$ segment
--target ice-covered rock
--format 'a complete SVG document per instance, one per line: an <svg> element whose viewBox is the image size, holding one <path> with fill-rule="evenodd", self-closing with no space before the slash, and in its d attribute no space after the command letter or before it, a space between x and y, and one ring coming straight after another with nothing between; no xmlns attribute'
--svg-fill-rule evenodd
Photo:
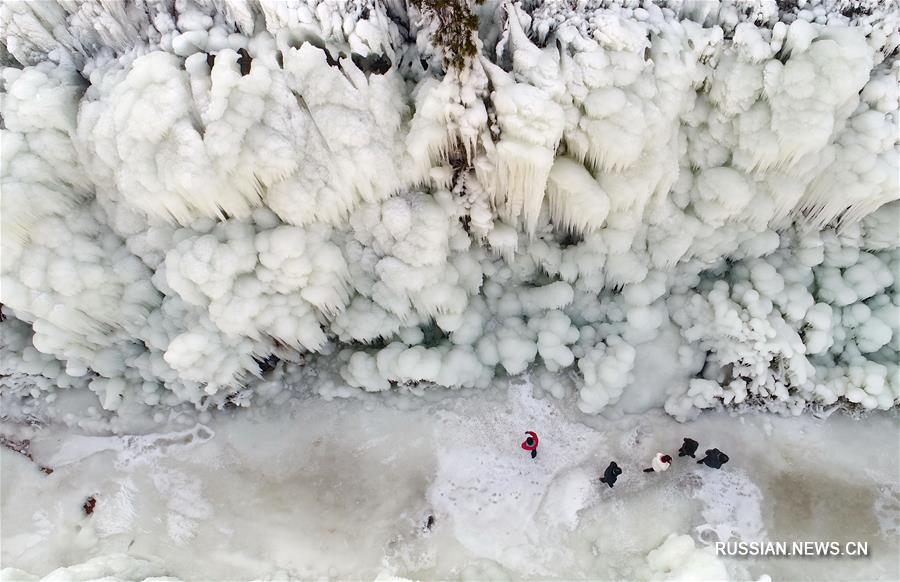
<svg viewBox="0 0 900 582"><path fill-rule="evenodd" d="M462 19L448 24L432 9L392 2L180 1L174 13L162 2L139 7L92 0L83 2L7 2L0 9L5 49L2 76L2 277L4 386L27 398L54 398L55 387L89 386L109 411L187 403L197 408L247 404L314 377L321 394L489 385L493 377L532 371L558 397L576 393L585 413L662 401L680 419L712 406L762 405L785 412L834 403L883 410L900 402L897 367L898 62L900 10L889 3L856 10L829 1L739 8L730 3L587 3L460 3ZM679 371L672 386L637 386L639 357L665 344ZM631 390L649 391L646 398L624 396Z"/></svg>

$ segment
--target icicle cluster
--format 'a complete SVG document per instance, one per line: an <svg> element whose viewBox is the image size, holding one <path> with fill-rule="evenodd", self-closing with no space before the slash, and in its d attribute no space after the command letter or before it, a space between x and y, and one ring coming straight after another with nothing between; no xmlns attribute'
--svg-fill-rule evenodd
<svg viewBox="0 0 900 582"><path fill-rule="evenodd" d="M600 1L572 10L567 2L472 3L474 55L449 58L450 47L435 44L436 12L391 2L318 0L155 1L135 3L10 1L0 6L0 25L5 30L2 79L2 364L0 387L7 394L52 400L60 388L89 386L108 410L189 404L203 408L273 397L280 387L306 385L325 395L425 386L486 387L497 374L533 373L539 386L559 397L574 396L585 413L663 406L681 419L714 405L760 404L780 411L838 403L885 409L900 403L896 364L900 338L897 296L899 10L889 3L810 0L779 8L771 3ZM670 379L653 376L641 363L651 354Z"/></svg>

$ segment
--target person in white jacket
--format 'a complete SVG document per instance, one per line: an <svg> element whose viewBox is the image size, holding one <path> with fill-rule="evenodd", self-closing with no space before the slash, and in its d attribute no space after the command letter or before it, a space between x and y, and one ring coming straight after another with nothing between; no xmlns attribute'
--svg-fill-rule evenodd
<svg viewBox="0 0 900 582"><path fill-rule="evenodd" d="M651 463L651 467L644 469L644 472L659 472L666 471L670 467L672 459L669 455L659 452L655 456Z"/></svg>

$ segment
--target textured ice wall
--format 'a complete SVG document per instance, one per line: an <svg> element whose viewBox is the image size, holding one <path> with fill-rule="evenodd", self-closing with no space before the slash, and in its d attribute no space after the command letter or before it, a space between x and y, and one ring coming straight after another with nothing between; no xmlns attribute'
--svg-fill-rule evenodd
<svg viewBox="0 0 900 582"><path fill-rule="evenodd" d="M429 386L486 387L497 374L534 373L537 385L559 397L575 394L583 411L661 405L681 419L711 406L752 404L799 412L811 404L890 408L900 401L897 369L900 321L896 288L898 236L898 8L890 2L841 1L759 2L588 2L575 12L567 2L412 2L229 0L143 0L131 3L7 2L0 9L3 30L2 255L2 386L5 393L52 402L59 388L87 385L110 411L189 403L201 408L271 399L282 387L308 386L328 396ZM640 381L649 365L671 372L664 384ZM648 351L664 357L642 362Z"/></svg>

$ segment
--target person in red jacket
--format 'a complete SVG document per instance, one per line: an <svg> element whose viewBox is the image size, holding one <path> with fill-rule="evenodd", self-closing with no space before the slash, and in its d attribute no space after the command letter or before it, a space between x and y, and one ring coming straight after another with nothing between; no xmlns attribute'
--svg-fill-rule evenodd
<svg viewBox="0 0 900 582"><path fill-rule="evenodd" d="M526 431L525 435L529 435L521 444L521 448L525 450L530 451L532 459L536 458L537 453L537 449L539 441L538 436L535 432L531 431Z"/></svg>

